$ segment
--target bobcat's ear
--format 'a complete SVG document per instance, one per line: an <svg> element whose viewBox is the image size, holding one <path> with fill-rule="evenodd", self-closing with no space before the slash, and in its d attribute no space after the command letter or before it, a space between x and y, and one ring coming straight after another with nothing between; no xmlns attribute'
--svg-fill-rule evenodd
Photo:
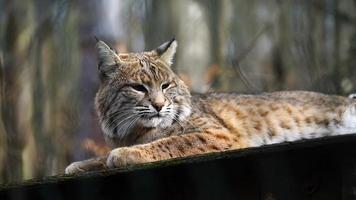
<svg viewBox="0 0 356 200"><path fill-rule="evenodd" d="M108 76L118 68L119 60L118 56L117 55L114 50L113 50L106 44L103 41L99 40L96 37L97 43L96 45L98 57L98 68L101 75L105 77Z"/></svg>
<svg viewBox="0 0 356 200"><path fill-rule="evenodd" d="M168 64L170 66L172 63L173 58L176 52L177 44L177 42L174 37L173 39L167 42L166 42L157 48L155 50L157 54L160 58L162 60Z"/></svg>

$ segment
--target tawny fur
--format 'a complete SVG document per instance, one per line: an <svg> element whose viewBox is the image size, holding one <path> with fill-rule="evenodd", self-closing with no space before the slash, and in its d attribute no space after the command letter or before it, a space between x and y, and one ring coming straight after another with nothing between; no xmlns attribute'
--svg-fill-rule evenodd
<svg viewBox="0 0 356 200"><path fill-rule="evenodd" d="M98 41L99 61L99 68L101 80L101 85L96 98L96 107L105 138L108 143L113 149L108 156L73 163L66 168L66 173L75 173L81 171L118 167L200 154L259 146L282 142L321 137L332 135L356 133L356 101L352 95L348 98L340 96L328 95L314 92L298 91L264 93L256 95L246 95L230 93L214 93L191 96L186 86L171 69L170 65L177 45L177 41L173 40L164 44L155 50L141 53L117 54L102 42Z"/></svg>

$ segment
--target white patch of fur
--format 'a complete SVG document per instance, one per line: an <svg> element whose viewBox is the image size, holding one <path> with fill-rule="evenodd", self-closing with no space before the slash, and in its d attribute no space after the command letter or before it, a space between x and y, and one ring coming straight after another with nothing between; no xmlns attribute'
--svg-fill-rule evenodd
<svg viewBox="0 0 356 200"><path fill-rule="evenodd" d="M170 126L173 122L173 116L172 116L174 111L173 108L173 106L167 106L167 104L162 108L161 113L164 113L164 116L162 116L162 121L159 125L160 128L166 128Z"/></svg>
<svg viewBox="0 0 356 200"><path fill-rule="evenodd" d="M356 99L356 93L352 93L354 94L351 94L347 97L351 99Z"/></svg>
<svg viewBox="0 0 356 200"><path fill-rule="evenodd" d="M166 128L170 126L171 126L174 121L174 118L178 118L179 123L184 121L191 113L191 108L188 106L183 105L178 109L181 109L180 115L178 117L173 115L176 111L172 105L170 108L171 109L169 112L167 111L168 107L166 106L163 107L161 112L166 114L163 115L165 116L160 117L156 117L149 120L146 120L141 123L146 127L155 127Z"/></svg>
<svg viewBox="0 0 356 200"><path fill-rule="evenodd" d="M166 128L170 126L173 122L172 118L166 117L164 117L159 125L160 128Z"/></svg>
<svg viewBox="0 0 356 200"><path fill-rule="evenodd" d="M160 117L154 117L150 119L140 119L139 122L142 126L150 128L151 127L157 127L158 125L162 120L162 118Z"/></svg>
<svg viewBox="0 0 356 200"><path fill-rule="evenodd" d="M332 128L334 133L337 134L345 134L356 133L356 105L349 105L351 106L347 108L343 114L341 123L339 124L334 125Z"/></svg>
<svg viewBox="0 0 356 200"><path fill-rule="evenodd" d="M173 58L176 52L177 45L177 41L173 41L170 46L160 57L161 61L162 60L170 66L172 64Z"/></svg>
<svg viewBox="0 0 356 200"><path fill-rule="evenodd" d="M191 113L191 109L190 107L186 105L182 105L181 110L181 115L180 113L179 119L180 121L184 121Z"/></svg>

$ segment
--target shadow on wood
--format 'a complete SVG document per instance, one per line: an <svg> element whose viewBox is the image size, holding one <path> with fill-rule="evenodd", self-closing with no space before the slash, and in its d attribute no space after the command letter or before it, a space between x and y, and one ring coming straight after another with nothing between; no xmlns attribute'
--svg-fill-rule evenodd
<svg viewBox="0 0 356 200"><path fill-rule="evenodd" d="M314 199L319 200L356 199L356 136L351 135L301 141L291 144L287 143L207 155L143 165L130 168L88 173L75 176L61 176L49 177L42 180L32 180L19 184L3 185L0 190L0 199L49 199L53 200L60 199L194 199L238 199L291 200Z"/></svg>

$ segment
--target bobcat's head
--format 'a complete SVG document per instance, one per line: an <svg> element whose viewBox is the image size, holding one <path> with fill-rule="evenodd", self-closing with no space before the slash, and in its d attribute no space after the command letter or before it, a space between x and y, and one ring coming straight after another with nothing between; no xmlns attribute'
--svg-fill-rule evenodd
<svg viewBox="0 0 356 200"><path fill-rule="evenodd" d="M172 60L176 50L177 42L173 39L163 44L156 49L151 51L139 53L117 53L108 47L104 42L98 41L97 46L99 61L98 67L101 81L100 87L96 97L96 106L103 130L106 136L123 139L129 134L133 127L160 128L165 128L174 123L179 123L189 116L191 111L190 104L190 94L187 87L171 69Z"/></svg>

